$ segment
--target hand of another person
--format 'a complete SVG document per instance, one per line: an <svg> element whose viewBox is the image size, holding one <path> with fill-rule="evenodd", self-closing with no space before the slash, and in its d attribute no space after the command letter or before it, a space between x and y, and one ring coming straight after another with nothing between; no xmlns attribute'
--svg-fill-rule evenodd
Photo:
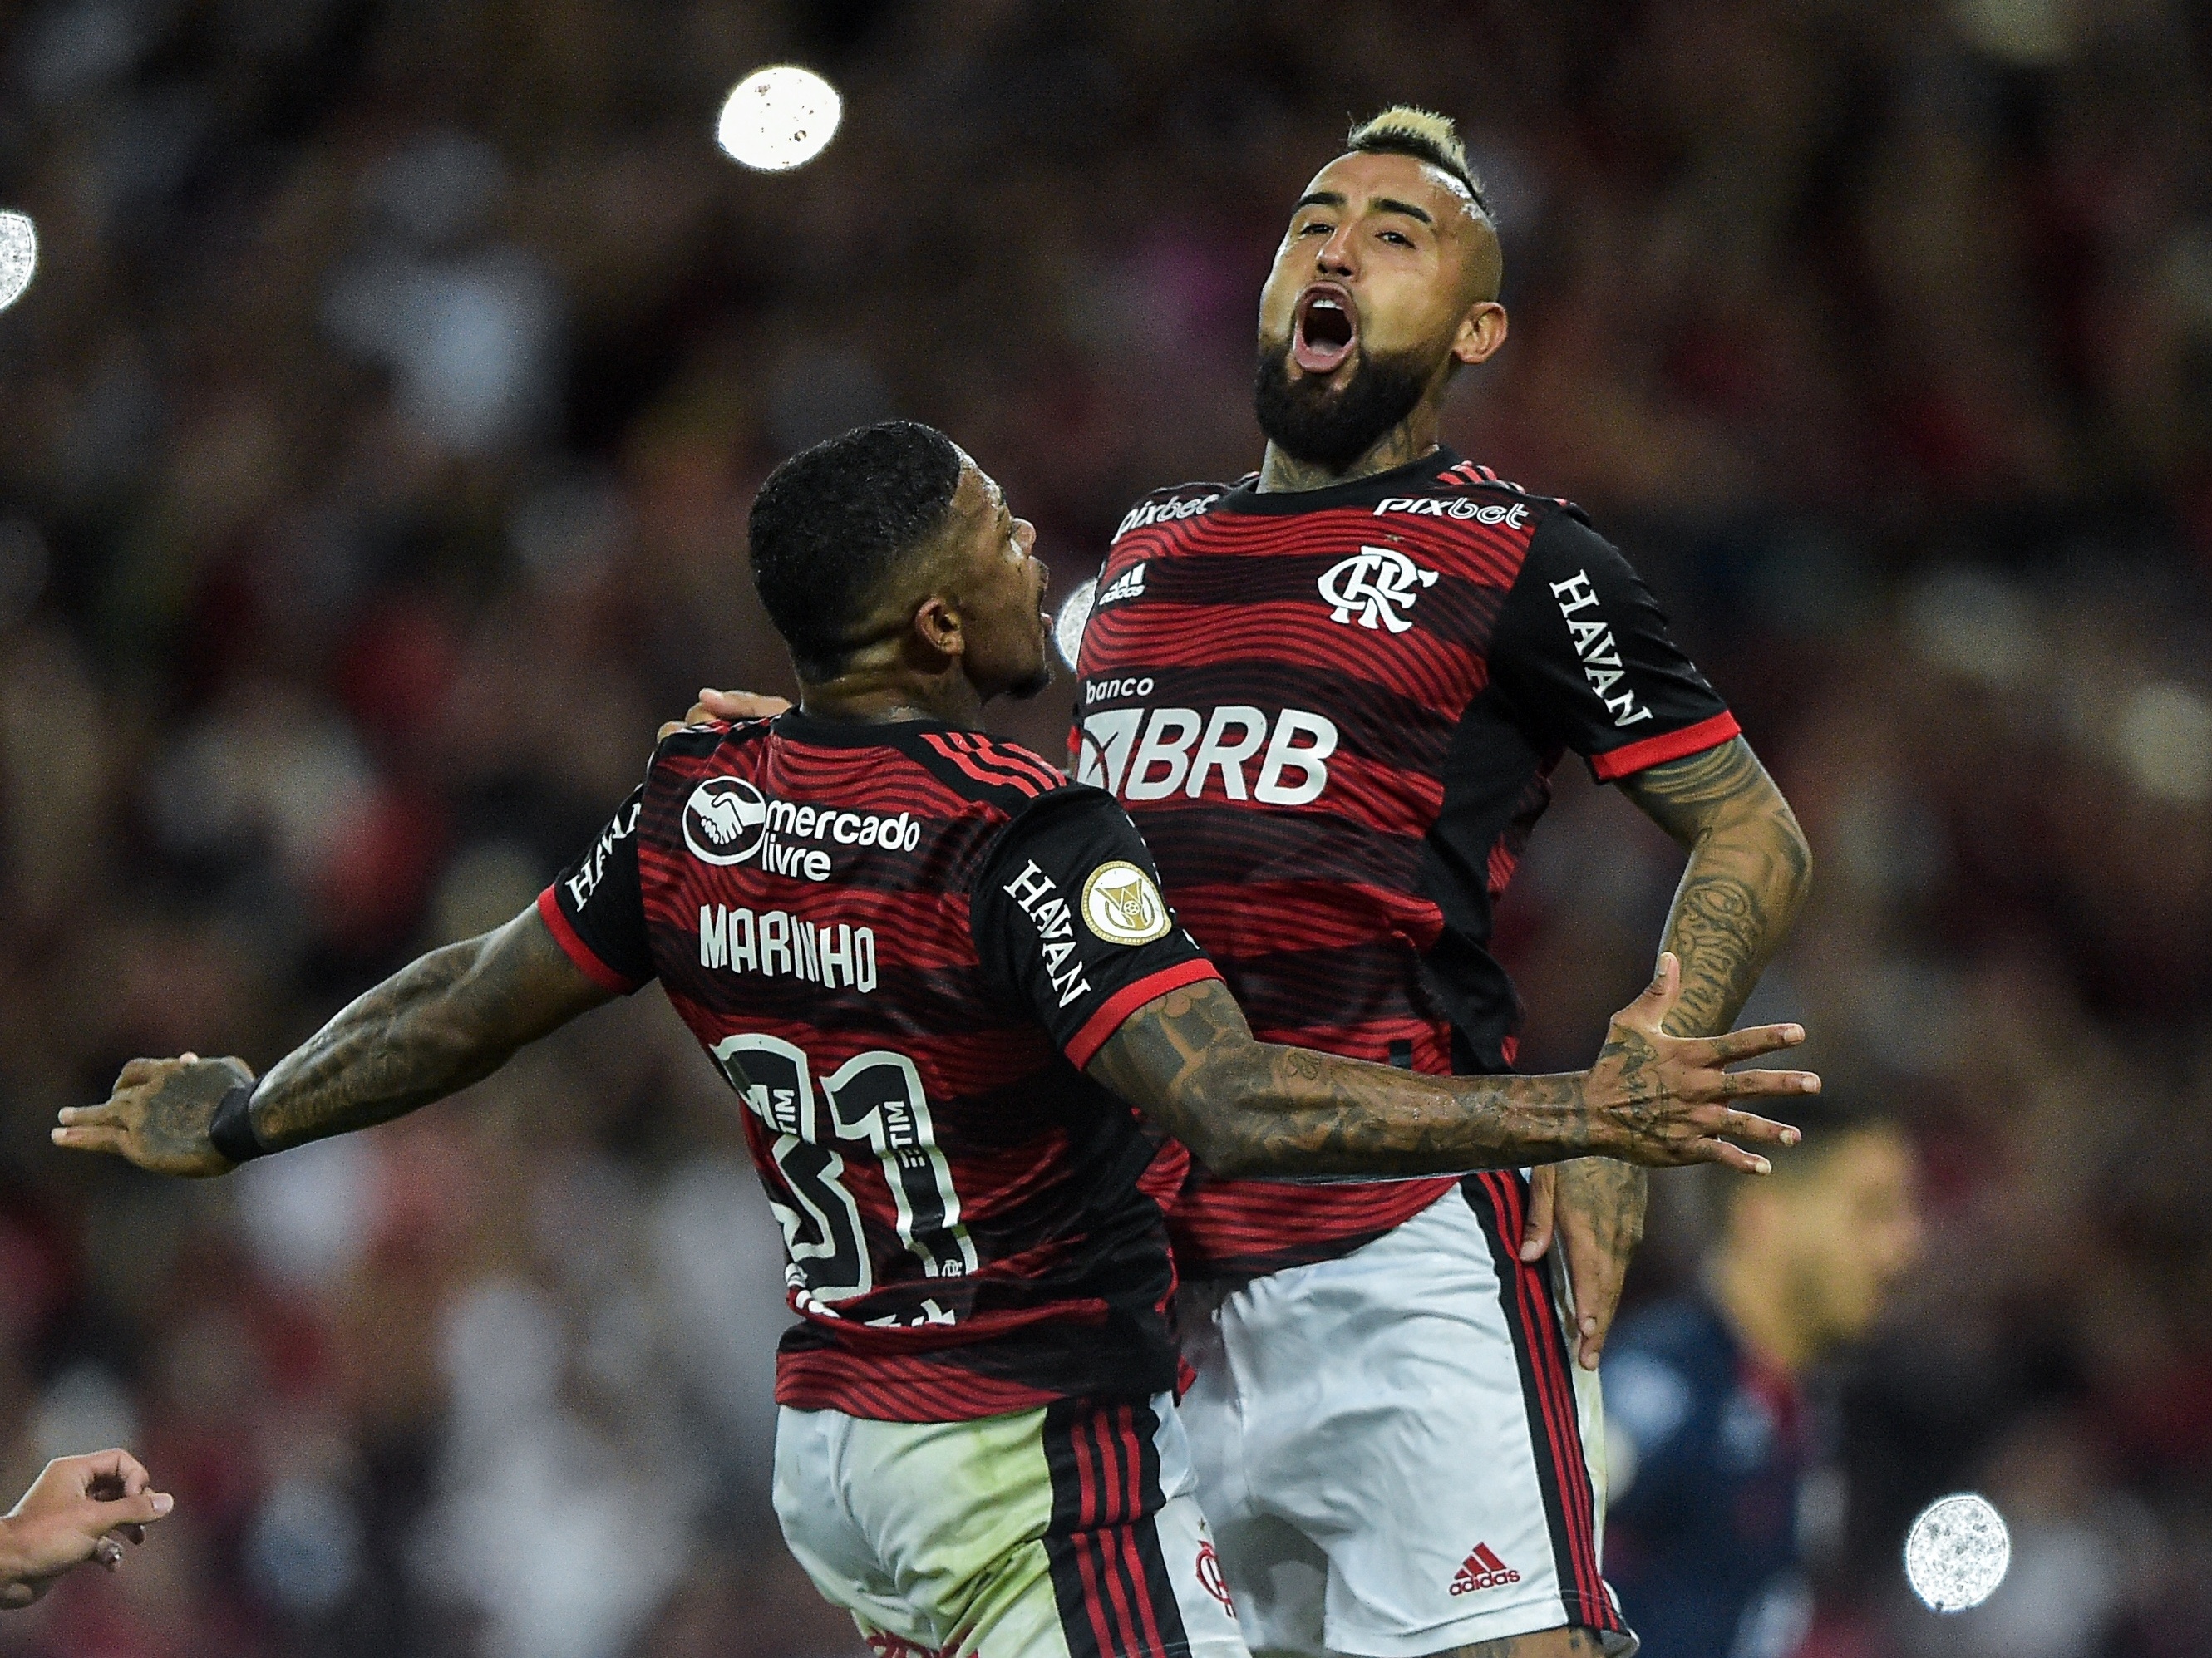
<svg viewBox="0 0 2212 1658"><path fill-rule="evenodd" d="M36 1601L53 1578L94 1558L111 1570L119 1568L125 1554L117 1535L136 1545L144 1540L144 1527L170 1512L174 1502L170 1494L152 1491L149 1472L126 1451L112 1449L91 1455L64 1457L51 1461L12 1510L0 1520L0 1606L21 1607Z"/></svg>
<svg viewBox="0 0 2212 1658"><path fill-rule="evenodd" d="M109 1100L100 1105L61 1108L52 1142L64 1148L118 1154L139 1167L160 1174L201 1178L222 1175L235 1166L212 1145L208 1132L216 1108L233 1087L254 1081L253 1072L239 1059L202 1060L189 1053L173 1060L133 1060L122 1069Z"/></svg>
<svg viewBox="0 0 2212 1658"><path fill-rule="evenodd" d="M684 720L667 722L659 728L657 741L686 726L715 720L732 720L743 719L773 718L788 710L792 705L787 699L770 695L703 689Z"/></svg>

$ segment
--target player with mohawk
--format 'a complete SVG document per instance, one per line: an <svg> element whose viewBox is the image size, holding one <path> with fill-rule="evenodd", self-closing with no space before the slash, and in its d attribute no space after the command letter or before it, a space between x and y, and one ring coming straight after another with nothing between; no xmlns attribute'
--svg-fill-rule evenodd
<svg viewBox="0 0 2212 1658"><path fill-rule="evenodd" d="M1357 127L1297 201L1261 298L1255 410L1267 446L1255 476L1157 492L1125 519L1104 562L1081 653L1076 773L1119 795L1154 850L1168 897L1266 1037L1437 1074L1510 1068L1520 1013L1511 983L1488 950L1492 915L1568 749L1627 795L1690 853L1661 946L1680 956L1686 993L1669 1023L1679 1035L1717 1033L1731 1025L1806 895L1810 856L1792 815L1719 697L1674 644L1650 592L1575 506L1520 489L1439 446L1439 416L1451 380L1504 344L1502 248L1487 201L1449 118L1397 106ZM1633 1650L1634 1637L1599 1572L1605 1483L1595 1364L1645 1209L1642 1171L1590 1162L1466 1179L1328 1185L1193 1175L1170 1218L1182 1272L1184 1350L1199 1374L1182 1410L1229 1584L1255 1652L1509 1658Z"/></svg>

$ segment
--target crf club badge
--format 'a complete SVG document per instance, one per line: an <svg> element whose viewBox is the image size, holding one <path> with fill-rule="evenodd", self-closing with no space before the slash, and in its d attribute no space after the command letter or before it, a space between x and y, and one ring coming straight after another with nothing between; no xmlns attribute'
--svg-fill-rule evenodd
<svg viewBox="0 0 2212 1658"><path fill-rule="evenodd" d="M1236 1614L1231 1594L1212 1542L1208 1540L1200 1542L1195 1562L1196 1575L1202 1588L1219 1603L1233 1619Z"/></svg>
<svg viewBox="0 0 2212 1658"><path fill-rule="evenodd" d="M1103 864L1090 875L1082 890L1081 909L1085 924L1095 935L1109 942L1129 946L1147 943L1167 933L1170 924L1167 909L1154 883L1142 869L1123 859Z"/></svg>
<svg viewBox="0 0 2212 1658"><path fill-rule="evenodd" d="M759 848L768 818L767 803L760 791L746 780L732 777L715 777L702 781L688 798L682 814L682 830L687 847L704 862L723 866L749 860Z"/></svg>

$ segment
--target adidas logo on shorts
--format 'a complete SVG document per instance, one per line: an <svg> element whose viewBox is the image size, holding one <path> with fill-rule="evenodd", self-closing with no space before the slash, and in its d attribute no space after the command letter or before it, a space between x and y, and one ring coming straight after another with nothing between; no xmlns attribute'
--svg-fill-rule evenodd
<svg viewBox="0 0 2212 1658"><path fill-rule="evenodd" d="M1480 1592L1521 1582L1521 1574L1505 1564L1487 1544L1479 1544L1457 1571L1449 1592L1455 1596Z"/></svg>

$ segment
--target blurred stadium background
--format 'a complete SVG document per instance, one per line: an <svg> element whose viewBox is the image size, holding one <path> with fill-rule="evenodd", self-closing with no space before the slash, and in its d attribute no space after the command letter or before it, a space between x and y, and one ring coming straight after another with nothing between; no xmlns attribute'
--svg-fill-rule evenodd
<svg viewBox="0 0 2212 1658"><path fill-rule="evenodd" d="M722 1089L653 992L591 1020L453 1107L189 1189L46 1148L53 1108L99 1097L125 1059L192 1047L264 1063L407 954L511 914L639 775L653 729L708 683L783 689L788 674L739 562L750 492L778 457L854 422L896 411L943 424L1007 484L1066 591L1142 489L1256 462L1248 394L1255 295L1290 202L1355 115L1407 98L1460 118L1502 203L1512 341L1460 394L1448 435L1510 478L1581 500L1641 565L1796 805L1822 859L1814 903L1751 1014L1804 1018L1832 1088L1902 1109L1928 1155L1933 1251L1902 1306L1827 1392L1842 1453L1817 1488L1818 1658L2201 1654L2212 1616L2212 21L2181 0L1521 0L1395 4L647 0L47 0L0 9L0 198L40 224L41 274L0 326L0 1433L11 1491L52 1452L131 1442L180 1505L119 1580L76 1579L0 1628L0 1653L88 1658L262 1654L817 1658L855 1645L783 1555L763 1506L777 1234L725 1135ZM1569 773L1502 917L1540 1067L1578 1064L1645 971L1678 859L1626 806ZM2015 1527L2013 1579L1982 1612L1938 1621L1905 1594L1896 1548L1918 1505L1960 1485L1989 1491ZM799 173L746 174L713 148L720 100L750 69L790 59L825 72L848 100L837 141ZM1668 1176L1634 1295L1680 1282L1703 1224L1696 1182ZM1065 688L998 724L1058 753Z"/></svg>

